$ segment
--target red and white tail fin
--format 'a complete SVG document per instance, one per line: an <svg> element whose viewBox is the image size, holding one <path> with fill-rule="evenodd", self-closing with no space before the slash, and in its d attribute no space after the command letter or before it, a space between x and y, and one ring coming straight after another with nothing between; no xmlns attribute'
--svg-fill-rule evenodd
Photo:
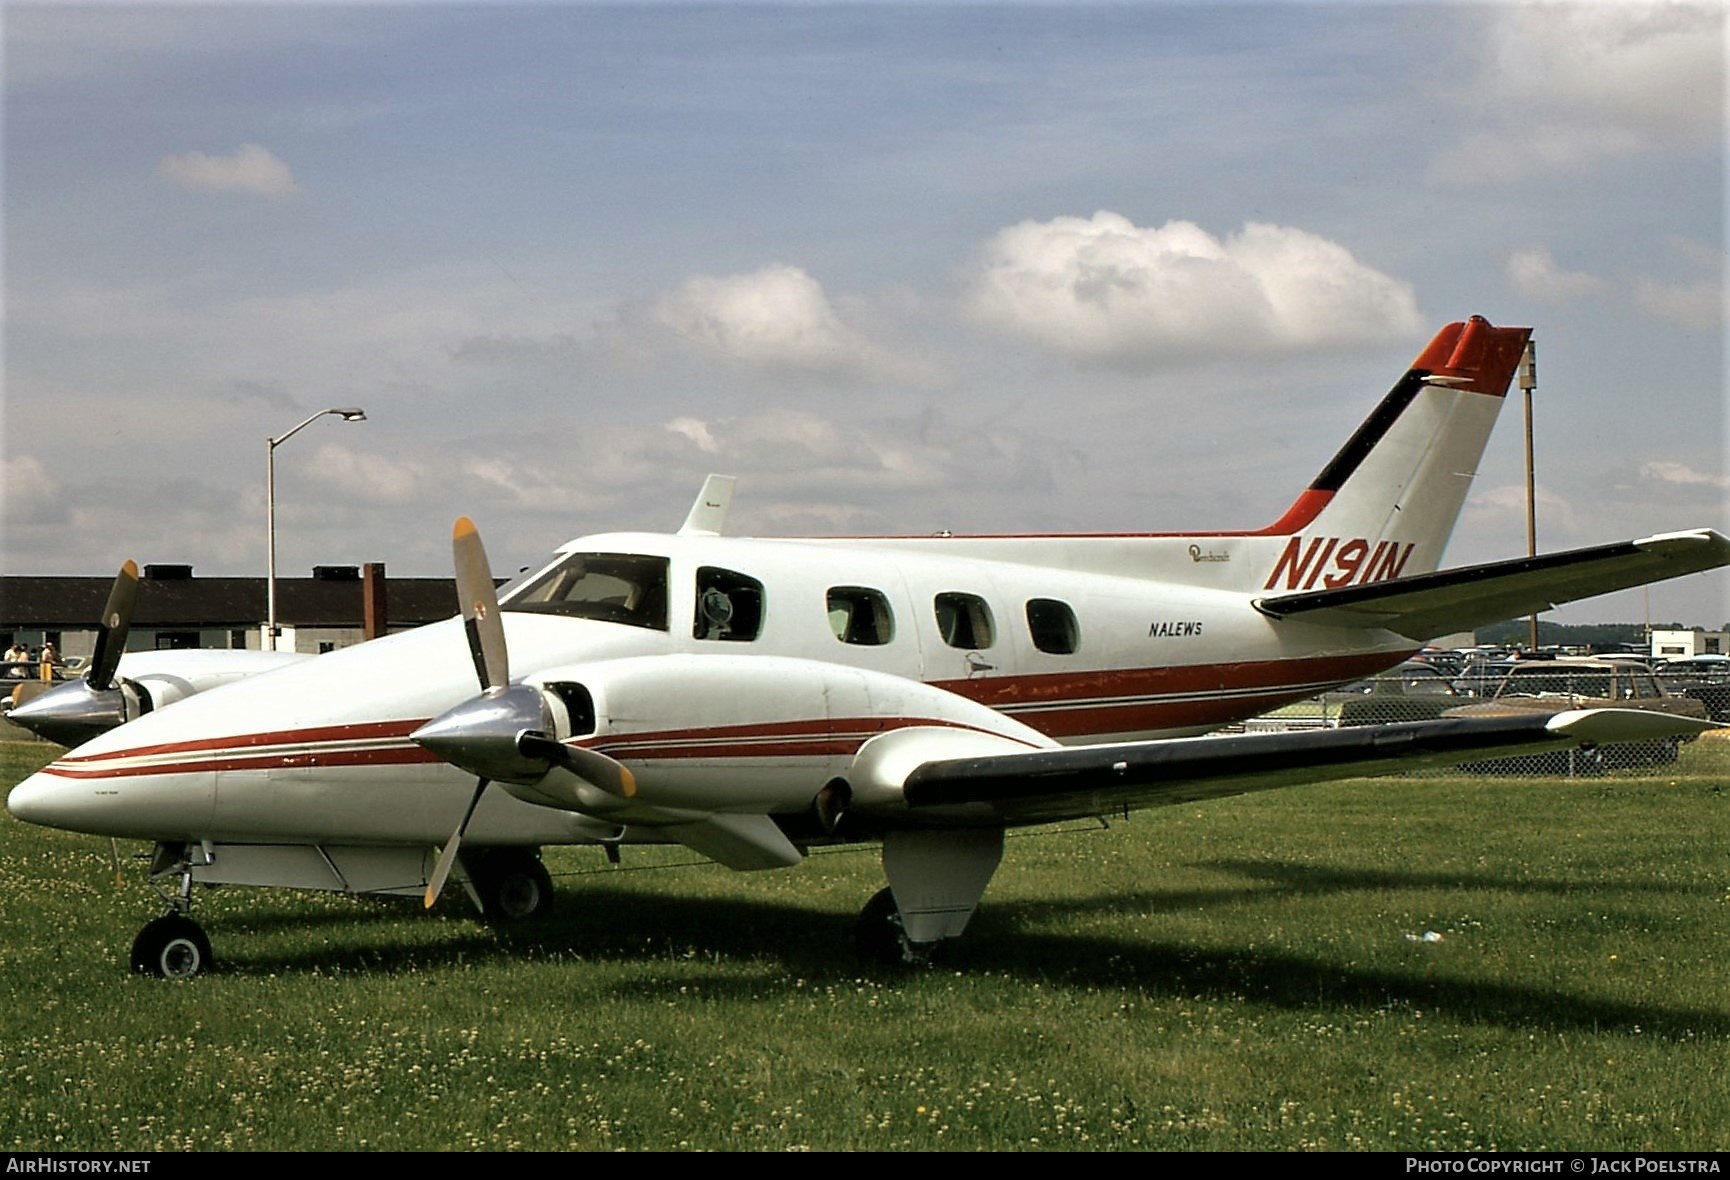
<svg viewBox="0 0 1730 1180"><path fill-rule="evenodd" d="M1258 535L1288 538L1261 589L1276 592L1335 588L1436 570L1491 431L1532 331L1527 328L1499 328L1475 317L1443 328L1340 451L1279 520Z"/></svg>

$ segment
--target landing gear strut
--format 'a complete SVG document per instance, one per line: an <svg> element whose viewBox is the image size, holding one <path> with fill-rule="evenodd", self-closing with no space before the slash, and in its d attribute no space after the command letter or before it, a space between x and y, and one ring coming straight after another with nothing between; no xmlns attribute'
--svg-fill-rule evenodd
<svg viewBox="0 0 1730 1180"><path fill-rule="evenodd" d="M162 893L169 911L145 925L131 946L130 968L136 973L167 979L190 979L209 969L214 960L209 940L199 924L190 917L192 874L185 846L159 844L155 850L151 873L152 879L178 872L180 878L178 890L172 897Z"/></svg>

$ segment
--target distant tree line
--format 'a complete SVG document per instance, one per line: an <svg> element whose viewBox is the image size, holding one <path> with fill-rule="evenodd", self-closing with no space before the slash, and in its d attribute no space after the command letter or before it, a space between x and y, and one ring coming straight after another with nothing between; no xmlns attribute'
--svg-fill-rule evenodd
<svg viewBox="0 0 1730 1180"><path fill-rule="evenodd" d="M1613 651L1625 644L1646 645L1648 641L1648 624L1635 622L1586 624L1562 624L1539 619L1538 636L1540 646L1573 646L1588 647L1595 651ZM1478 643L1508 646L1523 646L1529 641L1530 623L1528 618L1520 618L1476 629ZM1699 630L1703 629L1678 623L1652 623L1650 630Z"/></svg>

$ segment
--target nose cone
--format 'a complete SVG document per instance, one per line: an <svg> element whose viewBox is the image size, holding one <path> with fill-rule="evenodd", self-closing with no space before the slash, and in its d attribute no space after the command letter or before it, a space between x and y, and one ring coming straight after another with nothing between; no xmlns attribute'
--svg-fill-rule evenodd
<svg viewBox="0 0 1730 1180"><path fill-rule="evenodd" d="M55 822L60 814L54 799L56 783L48 776L39 772L16 785L8 795L6 803L8 809L14 817L22 821L49 827L63 826Z"/></svg>
<svg viewBox="0 0 1730 1180"><path fill-rule="evenodd" d="M12 788L5 806L16 819L41 826L95 835L157 840L191 839L208 830L215 798L215 774L197 769L150 774L130 774L124 765L105 764L126 761L126 756L84 755L95 742L39 771Z"/></svg>
<svg viewBox="0 0 1730 1180"><path fill-rule="evenodd" d="M410 739L448 763L484 779L521 784L533 783L545 776L549 765L544 759L527 757L518 751L518 737L527 730L546 730L548 724L539 690L524 684L490 690L449 710L411 733Z"/></svg>
<svg viewBox="0 0 1730 1180"><path fill-rule="evenodd" d="M59 685L15 708L8 714L8 718L41 737L74 748L125 722L125 704L122 689L116 688L98 690L81 680Z"/></svg>

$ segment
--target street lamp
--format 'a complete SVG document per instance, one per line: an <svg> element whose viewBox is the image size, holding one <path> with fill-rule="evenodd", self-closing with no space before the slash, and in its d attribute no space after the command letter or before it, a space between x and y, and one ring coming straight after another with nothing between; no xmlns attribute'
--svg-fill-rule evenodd
<svg viewBox="0 0 1730 1180"><path fill-rule="evenodd" d="M274 451L278 446L321 417L334 414L346 422L366 421L365 411L358 407L326 408L311 415L280 436L267 439L267 623L264 650L275 651L278 637L276 596L276 544L275 521Z"/></svg>

